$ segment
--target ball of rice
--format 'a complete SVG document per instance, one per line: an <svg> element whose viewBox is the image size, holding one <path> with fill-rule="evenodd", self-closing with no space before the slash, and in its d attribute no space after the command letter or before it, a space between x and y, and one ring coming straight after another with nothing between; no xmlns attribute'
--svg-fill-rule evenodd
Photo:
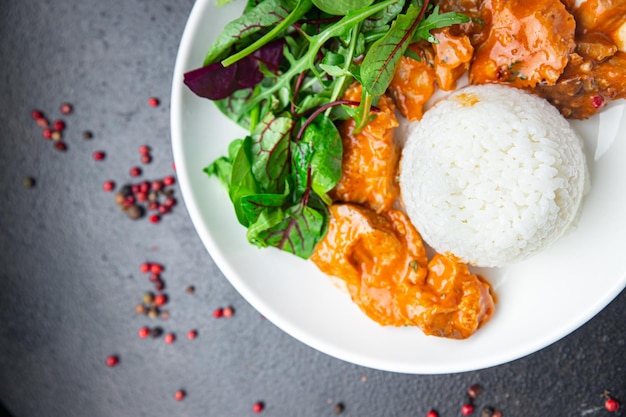
<svg viewBox="0 0 626 417"><path fill-rule="evenodd" d="M478 266L493 267L502 266L525 259L546 247L563 235L576 218L583 197L587 172L581 140L557 110L546 101L527 92L499 85L469 86L452 94L427 111L422 120L412 126L403 151L400 168L400 183L403 202L408 215L427 243L439 253L451 253L463 261Z"/></svg>

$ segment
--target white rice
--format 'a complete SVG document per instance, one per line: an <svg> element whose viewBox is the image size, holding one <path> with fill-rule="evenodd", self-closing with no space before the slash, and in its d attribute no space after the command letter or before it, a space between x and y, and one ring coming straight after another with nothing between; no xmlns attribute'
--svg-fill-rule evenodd
<svg viewBox="0 0 626 417"><path fill-rule="evenodd" d="M426 242L438 252L453 254L465 262L484 267L503 266L526 258L543 249L563 235L577 216L584 192L587 172L581 141L565 119L545 100L520 90L498 85L469 86L454 93L426 112L422 120L412 126L403 151L400 168L400 182L403 202L408 215Z"/></svg>

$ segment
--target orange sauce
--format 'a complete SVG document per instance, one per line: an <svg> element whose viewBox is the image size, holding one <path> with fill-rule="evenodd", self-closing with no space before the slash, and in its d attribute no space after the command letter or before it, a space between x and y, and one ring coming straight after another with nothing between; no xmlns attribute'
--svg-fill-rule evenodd
<svg viewBox="0 0 626 417"><path fill-rule="evenodd" d="M418 326L425 334L458 339L467 338L490 319L494 310L494 304L489 285L481 278L471 273L466 265L458 262L454 257L436 254L429 263L420 235L405 214L396 210L389 210L379 214L357 204L335 204L330 207L331 218L328 231L325 237L318 245L311 259L323 272L340 280L354 302L371 318L382 325L397 326Z"/></svg>

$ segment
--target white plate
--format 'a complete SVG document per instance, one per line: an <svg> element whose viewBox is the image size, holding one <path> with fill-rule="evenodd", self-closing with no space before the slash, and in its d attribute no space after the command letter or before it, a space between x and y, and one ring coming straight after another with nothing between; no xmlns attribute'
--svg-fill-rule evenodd
<svg viewBox="0 0 626 417"><path fill-rule="evenodd" d="M200 66L212 40L226 23L239 15L244 3L240 0L219 8L213 0L198 0L191 13L180 46L173 79L171 124L174 157L183 197L194 225L213 259L238 292L262 314L290 335L316 349L343 360L368 367L396 372L427 374L469 371L505 363L541 349L565 336L586 322L603 308L626 286L623 237L626 233L626 137L612 141L611 130L626 132L626 120L622 120L623 106L616 106L604 116L601 124L610 139L597 141L599 119L575 124L585 139L592 184L577 228L549 249L527 261L510 267L482 271L494 286L498 296L497 311L489 323L468 340L460 341L424 336L419 329L382 327L371 321L311 263L273 249L258 249L247 243L244 228L238 224L226 192L217 179L207 177L202 170L210 162L226 153L228 142L246 133L220 114L210 101L197 97L183 85L183 73Z"/></svg>

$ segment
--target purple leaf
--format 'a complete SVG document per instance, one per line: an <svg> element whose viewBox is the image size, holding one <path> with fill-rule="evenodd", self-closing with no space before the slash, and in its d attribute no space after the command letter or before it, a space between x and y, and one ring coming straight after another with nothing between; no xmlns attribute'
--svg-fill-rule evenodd
<svg viewBox="0 0 626 417"><path fill-rule="evenodd" d="M261 61L269 70L276 73L283 56L284 40L278 40L267 44L252 54L227 67L218 62L184 73L184 84L197 95L212 100L219 100L229 97L234 91L253 87L262 81L264 77L258 66Z"/></svg>

